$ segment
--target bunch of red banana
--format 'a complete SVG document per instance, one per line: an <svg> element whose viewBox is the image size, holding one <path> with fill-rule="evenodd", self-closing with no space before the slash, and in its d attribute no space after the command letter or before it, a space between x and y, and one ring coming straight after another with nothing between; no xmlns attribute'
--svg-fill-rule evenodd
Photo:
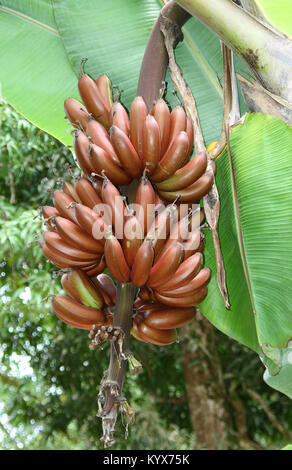
<svg viewBox="0 0 292 470"><path fill-rule="evenodd" d="M72 98L68 98L65 102L65 108L66 116L75 127L74 144L75 153L79 164L83 172L90 177L92 173L106 176L114 185L126 185L133 179L139 178L147 168L147 175L155 185L158 193L163 200L174 202L179 195L180 202L193 202L198 201L208 193L213 183L213 175L205 172L207 165L207 156L205 152L197 154L189 162L193 149L193 127L185 112L181 106L176 106L171 112L163 99L158 99L149 114L143 98L139 96L134 99L130 108L129 114L119 101L113 102L112 87L109 79L104 73L95 81L82 70L78 82L79 93L85 105Z"/></svg>
<svg viewBox="0 0 292 470"><path fill-rule="evenodd" d="M124 216L122 223L124 230L121 244L114 232L108 231L105 246L105 258L107 266L111 274L118 282L125 283L131 282L142 290L143 300L150 300L171 306L191 307L201 302L207 294L207 287L210 277L210 272L208 268L201 269L202 263L203 240L200 230L203 214L199 207L196 207L185 215L173 204L165 207L155 217L155 211L146 210L150 207L155 207L155 192L149 180L144 175L139 184L136 195L137 211Z"/></svg>
<svg viewBox="0 0 292 470"><path fill-rule="evenodd" d="M101 230L105 233L107 227L102 217L98 216L93 208L103 203L93 184L84 177L75 181L75 185L65 181L63 185L63 190L56 190L53 194L54 207L48 206L42 207L42 215L49 231L44 233L44 240L41 245L44 255L60 268L79 268L86 272L89 276L93 276L103 272L106 266L104 255L104 247L105 239L102 235L98 238L93 238L93 227L100 226Z"/></svg>
<svg viewBox="0 0 292 470"><path fill-rule="evenodd" d="M167 345L177 341L177 333L176 328L180 327L187 324L194 318L195 310L191 307L186 308L180 307L170 307L157 302L153 302L142 300L141 298L137 298L134 304L136 312L133 318L133 324L131 334L137 339L144 342L149 342L158 345Z"/></svg>
<svg viewBox="0 0 292 470"><path fill-rule="evenodd" d="M105 274L101 274L95 278L89 278L81 269L74 269L66 273L64 273L61 280L62 286L70 297L62 295L57 295L53 297L52 305L55 313L65 323L76 328L87 330L91 330L95 325L102 326L108 326L112 325L113 321L112 315L108 307L115 303L116 288L110 277Z"/></svg>

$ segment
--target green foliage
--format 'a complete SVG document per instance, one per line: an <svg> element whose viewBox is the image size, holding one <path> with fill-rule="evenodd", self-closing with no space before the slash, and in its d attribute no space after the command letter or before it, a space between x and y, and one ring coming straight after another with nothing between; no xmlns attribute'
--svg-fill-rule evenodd
<svg viewBox="0 0 292 470"><path fill-rule="evenodd" d="M231 309L227 312L213 275L208 295L201 307L203 312L219 329L264 355L270 374L274 376L270 384L292 397L290 374L292 363L282 357L292 334L291 288L292 247L291 186L292 169L290 157L290 151L292 144L292 130L288 125L273 117L260 114L251 114L246 117L244 124L237 125L232 131L230 137L230 155L227 148L217 161L217 175L216 179L221 201L219 233L227 277L227 286L230 297ZM212 268L214 273L216 268L210 234L207 234L206 251L206 264ZM286 368L285 375L276 375L284 365ZM280 264L275 260L281 260Z"/></svg>
<svg viewBox="0 0 292 470"><path fill-rule="evenodd" d="M51 197L48 191L55 184L57 171L62 171L57 175L60 177L64 174L66 165L72 165L74 161L72 154L69 149L60 145L57 141L34 126L17 113L13 108L7 106L5 102L0 99L0 170L1 194L13 203L15 202L29 208L47 204Z"/></svg>

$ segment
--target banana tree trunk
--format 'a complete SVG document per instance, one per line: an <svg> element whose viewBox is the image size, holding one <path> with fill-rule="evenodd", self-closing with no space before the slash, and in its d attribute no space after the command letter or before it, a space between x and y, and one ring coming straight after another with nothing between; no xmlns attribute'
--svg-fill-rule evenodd
<svg viewBox="0 0 292 470"><path fill-rule="evenodd" d="M231 449L232 445L232 435L234 435L231 416L228 407L222 374L222 371L217 349L215 331L214 327L197 311L196 319L184 328L183 334L184 340L182 343L185 380L191 421L196 440L196 449L215 450Z"/></svg>

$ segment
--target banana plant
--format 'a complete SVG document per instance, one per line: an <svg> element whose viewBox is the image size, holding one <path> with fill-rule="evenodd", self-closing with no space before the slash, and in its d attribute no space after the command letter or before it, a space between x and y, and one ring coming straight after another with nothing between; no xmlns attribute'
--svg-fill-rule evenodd
<svg viewBox="0 0 292 470"><path fill-rule="evenodd" d="M195 98L205 144L219 140L222 124L223 106L221 40L234 52L234 64L238 79L241 120L235 123L229 130L229 144L217 159L216 182L220 196L219 238L226 272L226 282L231 308L226 310L216 279L216 261L211 234L206 232L206 264L213 272L208 295L200 306L201 311L215 327L258 353L267 368L263 379L271 386L292 398L292 312L291 308L292 244L291 188L292 165L290 155L292 146L291 113L292 102L291 87L291 70L292 34L288 0L281 0L274 9L271 1L261 0L241 1L239 6L230 0L206 2L199 0L167 2L163 10L182 28L183 40L176 48L176 59ZM109 0L105 3L100 0L88 0L85 6L73 0L48 0L29 2L18 0L2 0L0 7L0 73L1 91L4 98L29 120L67 145L72 145L72 136L64 118L63 103L68 97L79 98L77 86L80 62L83 57L87 57L86 70L93 78L105 72L120 91L123 104L128 108L144 81L165 79L167 85L165 97L171 107L178 103L169 71L158 71L159 66L140 71L147 43L163 5L159 0ZM156 53L154 48L152 61Z"/></svg>

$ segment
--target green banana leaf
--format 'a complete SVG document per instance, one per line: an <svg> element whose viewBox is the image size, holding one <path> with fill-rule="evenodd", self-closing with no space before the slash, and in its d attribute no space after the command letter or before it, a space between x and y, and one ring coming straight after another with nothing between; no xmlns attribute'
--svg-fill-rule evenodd
<svg viewBox="0 0 292 470"><path fill-rule="evenodd" d="M288 344L292 337L292 311L291 292L292 270L292 213L291 209L292 191L292 163L291 159L292 137L292 129L286 124L276 118L267 115L250 113L246 117L244 123L234 127L230 134L230 155L227 148L217 161L217 172L216 181L220 196L221 206L219 225L219 235L226 273L227 285L231 306L230 310L226 310L216 282L216 269L211 234L206 233L206 247L205 251L206 265L211 267L213 274L207 298L200 306L203 313L215 326L227 334L258 352L269 369L264 378L269 384L292 397L292 354Z"/></svg>
<svg viewBox="0 0 292 470"><path fill-rule="evenodd" d="M64 97L71 96L78 97L75 74L65 52L60 35L56 27L50 0L25 2L21 0L2 0L0 6L0 42L1 46L0 63L0 85L1 95L26 118L40 128L53 135L67 145L71 144L72 138L66 131L69 127L64 118L64 110L63 105Z"/></svg>
<svg viewBox="0 0 292 470"><path fill-rule="evenodd" d="M64 121L63 102L69 96L79 99L77 84L81 58L88 58L84 70L94 77L105 71L112 81L122 92L121 100L128 108L136 93L139 72L146 44L151 30L163 3L157 0L109 0L105 2L98 0L87 0L85 9L83 4L74 0L47 0L28 2L17 0L4 0L0 6L0 41L2 53L0 59L0 79L3 97L29 120L67 145L72 144L72 139L68 132L68 123ZM207 143L218 139L221 129L222 107L222 91L220 81L222 74L221 53L219 40L206 28L193 18L184 29L185 41L177 47L177 58L183 68L185 77L195 94L205 139ZM169 84L166 98L172 106L177 105L177 98L172 94L173 87L168 75L167 80ZM237 71L241 72L245 67L236 60ZM247 111L241 98L241 112Z"/></svg>
<svg viewBox="0 0 292 470"><path fill-rule="evenodd" d="M291 0L243 0L243 6L249 11L256 16L292 38L292 17Z"/></svg>

